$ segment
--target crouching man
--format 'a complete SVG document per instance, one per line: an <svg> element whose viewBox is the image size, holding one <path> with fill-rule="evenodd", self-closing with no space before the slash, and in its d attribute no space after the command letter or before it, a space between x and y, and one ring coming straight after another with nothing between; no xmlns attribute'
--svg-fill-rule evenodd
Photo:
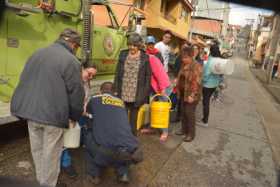
<svg viewBox="0 0 280 187"><path fill-rule="evenodd" d="M128 183L129 179L128 175L129 165L138 163L138 162L142 161L143 157L142 151L138 148L139 144L137 139L132 133L127 114L123 101L118 98L113 96L112 91L113 84L110 82L104 82L101 86L100 90L101 94L91 98L87 106L87 112L91 119L88 124L88 128L85 137L87 167L87 171L90 181L95 184L99 184L101 182L100 177L102 170L106 167L111 166L115 168L116 170L118 181L122 183Z"/></svg>

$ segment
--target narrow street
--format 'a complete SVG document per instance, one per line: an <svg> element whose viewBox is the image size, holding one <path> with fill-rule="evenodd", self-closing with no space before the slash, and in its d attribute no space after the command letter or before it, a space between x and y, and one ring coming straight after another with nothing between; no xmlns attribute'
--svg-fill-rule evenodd
<svg viewBox="0 0 280 187"><path fill-rule="evenodd" d="M264 118L258 109L258 91L253 85L257 84L248 67L248 62L239 57L233 57L235 65L235 72L232 76L228 77L228 88L224 91L223 102L212 103L209 125L209 128L197 127L196 138L192 143L182 143L181 137L172 135L166 144L160 144L157 136L140 136L145 155L145 161L141 164L131 168L131 182L129 186L165 186L224 187L228 186L233 187L245 186L262 187L277 187L277 145L273 143L274 139L266 134L271 130L266 126ZM26 128L18 126L17 129L21 130L24 136L19 136L8 142L1 141L0 148L0 175L13 176L28 180L34 180L34 172L29 147L29 143L26 133ZM85 165L81 149L72 151L74 158L74 166L78 171L79 175L78 179L71 180L62 174L61 179L72 187L85 186L94 186L86 182ZM104 175L104 182L99 186L122 186L115 183L114 171L110 169ZM272 110L279 115L279 110L275 112L277 107L268 104L263 107L271 107L263 110ZM179 128L179 124L171 124L172 132ZM270 97L266 99L273 102ZM276 131L278 135L280 131Z"/></svg>
<svg viewBox="0 0 280 187"><path fill-rule="evenodd" d="M277 181L276 164L274 161L270 143L265 131L265 124L263 123L262 116L257 110L256 100L261 99L257 97L256 90L252 88L251 72L249 72L247 61L237 57L232 59L236 63L234 75L230 76L228 82L228 88L225 92L224 100L223 104L219 103L212 105L209 126L209 128L197 127L197 136L194 142L190 143L183 143L176 151L153 181L156 183L168 184L172 186L204 186L269 186L273 187L277 186Z"/></svg>

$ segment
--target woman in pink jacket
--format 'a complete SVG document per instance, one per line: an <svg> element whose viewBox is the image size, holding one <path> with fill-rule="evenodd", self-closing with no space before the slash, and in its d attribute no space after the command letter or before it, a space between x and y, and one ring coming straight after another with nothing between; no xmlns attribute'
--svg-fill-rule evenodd
<svg viewBox="0 0 280 187"><path fill-rule="evenodd" d="M153 50L153 49L156 42L153 36L148 36L146 42L147 48L146 53L149 54L150 61L150 65L152 73L151 82L152 92L153 96L154 94L169 95L168 91L170 86L170 81L168 75L165 70L163 65L159 58L152 53L150 52L155 50ZM166 141L168 137L168 128L164 129L160 129L162 130L161 138L160 136L160 141ZM152 129L145 129L140 130L143 133L150 133ZM159 97L160 100L164 100L166 98L164 97Z"/></svg>
<svg viewBox="0 0 280 187"><path fill-rule="evenodd" d="M168 75L164 69L164 68L160 61L156 56L152 55L150 55L150 66L152 71L151 84L152 89L155 94L169 95L165 92L168 91L165 89L169 88L170 84L170 81Z"/></svg>

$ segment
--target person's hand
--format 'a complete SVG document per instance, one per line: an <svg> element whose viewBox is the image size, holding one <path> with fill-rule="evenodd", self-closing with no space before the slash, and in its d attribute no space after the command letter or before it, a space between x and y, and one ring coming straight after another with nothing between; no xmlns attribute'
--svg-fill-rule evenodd
<svg viewBox="0 0 280 187"><path fill-rule="evenodd" d="M92 76L95 76L97 73L97 69L95 68L93 68L92 72L91 70Z"/></svg>
<svg viewBox="0 0 280 187"><path fill-rule="evenodd" d="M194 102L194 98L192 96L188 96L187 101L189 103L193 103Z"/></svg>
<svg viewBox="0 0 280 187"><path fill-rule="evenodd" d="M72 120L69 119L69 128L74 128L76 124L76 122Z"/></svg>

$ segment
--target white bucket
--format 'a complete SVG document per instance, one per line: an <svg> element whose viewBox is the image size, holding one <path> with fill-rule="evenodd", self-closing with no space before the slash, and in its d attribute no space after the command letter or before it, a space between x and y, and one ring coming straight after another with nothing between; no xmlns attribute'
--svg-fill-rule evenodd
<svg viewBox="0 0 280 187"><path fill-rule="evenodd" d="M212 73L216 74L220 74L231 75L234 71L234 64L231 60L219 58L212 58L211 67L210 66Z"/></svg>
<svg viewBox="0 0 280 187"><path fill-rule="evenodd" d="M80 138L81 130L79 125L76 121L76 124L71 124L70 122L69 128L64 130L63 139L64 137L64 147L67 148L78 148L80 145Z"/></svg>

